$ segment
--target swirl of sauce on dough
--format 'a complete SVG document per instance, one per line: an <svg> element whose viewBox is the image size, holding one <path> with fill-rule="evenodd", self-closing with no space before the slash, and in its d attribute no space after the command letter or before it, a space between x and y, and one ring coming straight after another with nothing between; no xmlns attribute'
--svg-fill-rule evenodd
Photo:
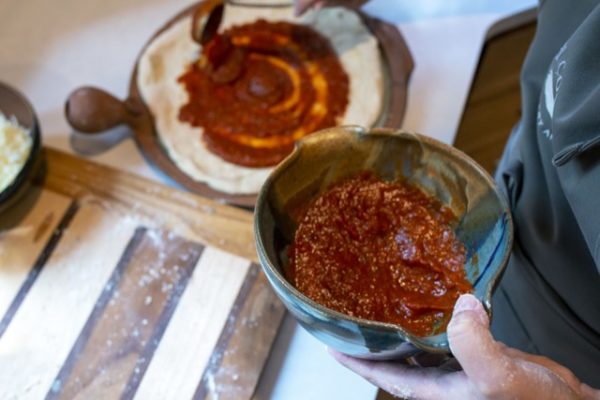
<svg viewBox="0 0 600 400"><path fill-rule="evenodd" d="M263 167L275 165L285 158L293 149L295 141L312 132L335 125L344 112L348 102L349 80L332 47L326 38L308 26L283 22L276 23L259 20L257 22L233 27L214 37L203 49L204 58L193 64L179 79L189 95L187 103L180 109L179 120L204 129L203 139L209 150L229 162L248 167Z"/></svg>

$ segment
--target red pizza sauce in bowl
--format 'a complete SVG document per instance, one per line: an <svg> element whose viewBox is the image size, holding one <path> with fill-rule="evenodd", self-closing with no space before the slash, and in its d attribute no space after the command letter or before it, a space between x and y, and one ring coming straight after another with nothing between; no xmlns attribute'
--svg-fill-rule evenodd
<svg viewBox="0 0 600 400"><path fill-rule="evenodd" d="M313 201L301 211L294 239L288 251L290 262L288 278L297 289L311 299L324 306L353 317L399 325L417 336L431 335L445 330L454 304L459 295L474 290L465 275L466 250L453 231L457 218L450 209L412 184L402 180L391 182L385 181L371 173L365 173L335 184Z"/></svg>

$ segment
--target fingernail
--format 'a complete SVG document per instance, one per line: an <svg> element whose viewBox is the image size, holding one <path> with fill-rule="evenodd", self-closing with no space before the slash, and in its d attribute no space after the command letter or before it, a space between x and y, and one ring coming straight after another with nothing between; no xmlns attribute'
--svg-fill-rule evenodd
<svg viewBox="0 0 600 400"><path fill-rule="evenodd" d="M470 294L464 294L460 296L455 304L453 314L457 314L464 311L476 310L480 308L480 303L477 298Z"/></svg>
<svg viewBox="0 0 600 400"><path fill-rule="evenodd" d="M453 312L453 317L463 312L474 311L476 319L483 325L489 325L489 320L488 316L483 307L480 301L474 296L470 294L464 294L460 296L455 304Z"/></svg>

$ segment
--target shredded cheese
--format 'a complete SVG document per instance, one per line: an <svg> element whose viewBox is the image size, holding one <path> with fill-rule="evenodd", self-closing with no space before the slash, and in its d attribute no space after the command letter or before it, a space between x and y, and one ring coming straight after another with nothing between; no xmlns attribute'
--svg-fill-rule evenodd
<svg viewBox="0 0 600 400"><path fill-rule="evenodd" d="M30 153L32 145L32 139L28 131L18 123L14 117L10 119L7 118L0 112L0 192L10 185L14 180L25 164Z"/></svg>

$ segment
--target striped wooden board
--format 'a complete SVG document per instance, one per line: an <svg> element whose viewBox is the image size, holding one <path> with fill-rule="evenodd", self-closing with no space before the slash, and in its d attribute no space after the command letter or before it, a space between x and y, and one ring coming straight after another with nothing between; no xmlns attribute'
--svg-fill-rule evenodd
<svg viewBox="0 0 600 400"><path fill-rule="evenodd" d="M30 191L16 208L0 217L0 399L113 399L246 399L251 397L284 312L255 261L250 214L62 153L46 148L48 169L44 181Z"/></svg>

